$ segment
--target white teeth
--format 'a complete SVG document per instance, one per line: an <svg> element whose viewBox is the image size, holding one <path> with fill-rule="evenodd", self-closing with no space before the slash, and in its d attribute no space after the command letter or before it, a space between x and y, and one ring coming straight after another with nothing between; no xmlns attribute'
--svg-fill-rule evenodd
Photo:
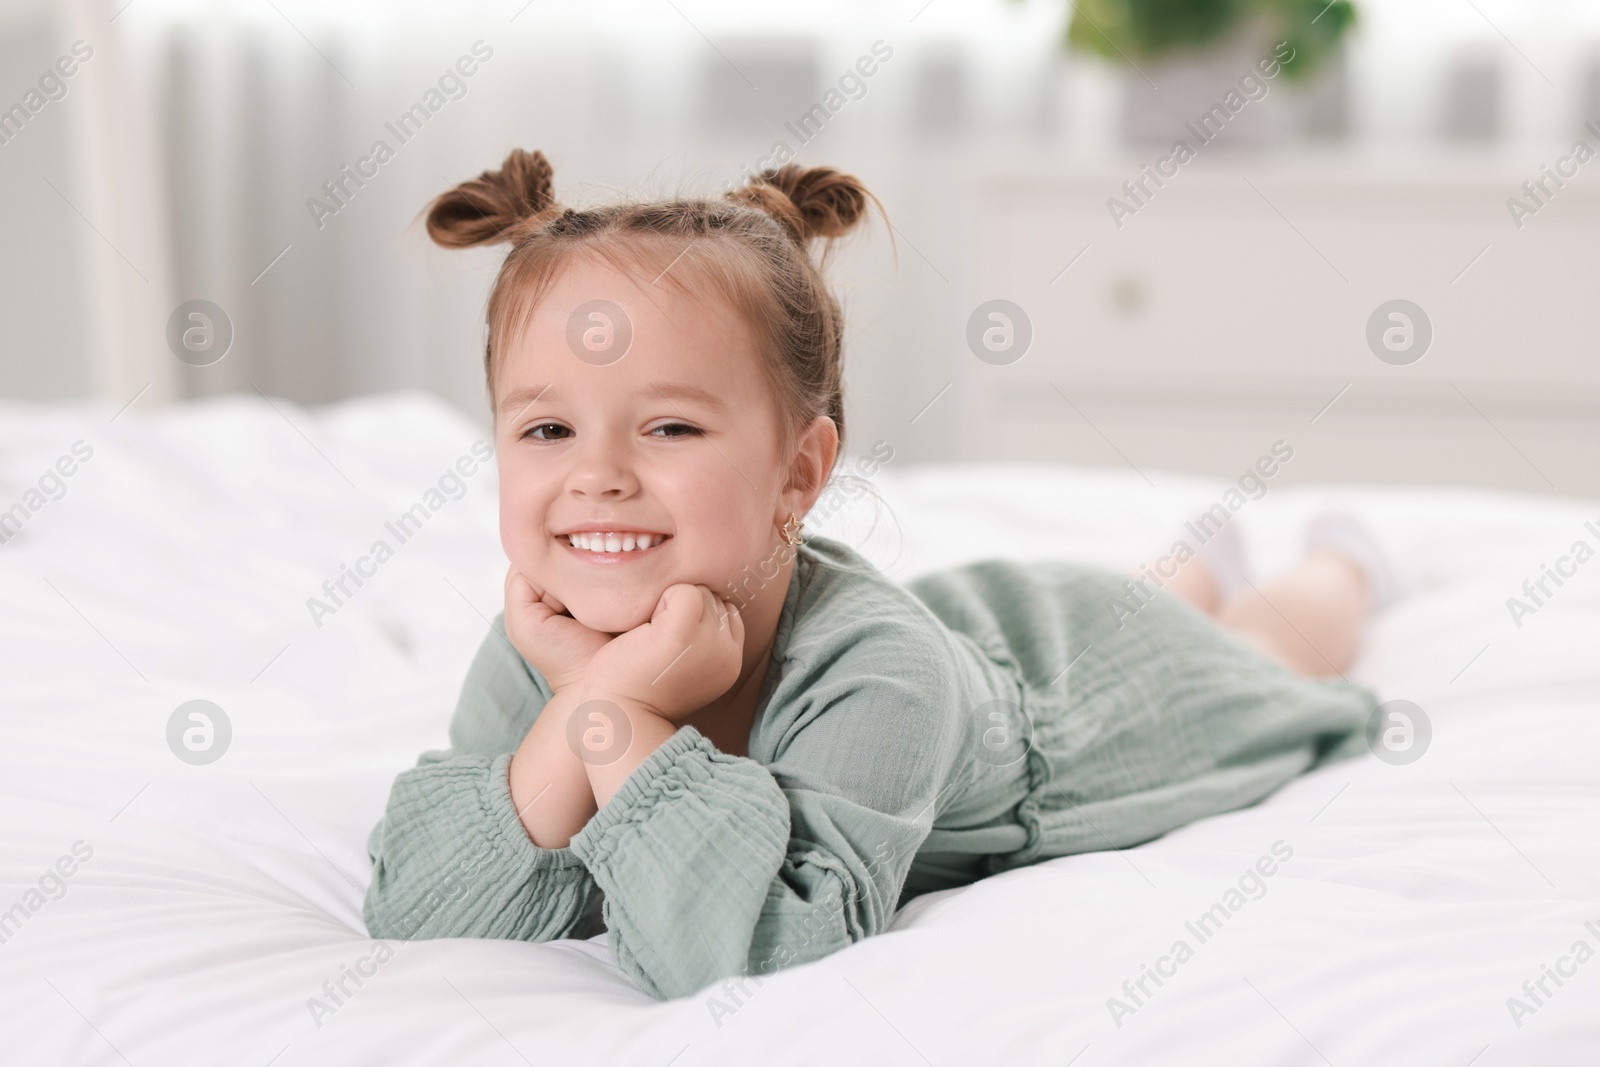
<svg viewBox="0 0 1600 1067"><path fill-rule="evenodd" d="M604 532L575 532L567 535L568 542L573 547L589 551L612 553L643 550L653 547L665 540L665 535Z"/></svg>

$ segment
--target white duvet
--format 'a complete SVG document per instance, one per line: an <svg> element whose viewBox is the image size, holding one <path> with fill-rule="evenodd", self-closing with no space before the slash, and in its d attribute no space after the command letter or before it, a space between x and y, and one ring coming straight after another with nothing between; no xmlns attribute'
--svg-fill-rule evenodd
<svg viewBox="0 0 1600 1067"><path fill-rule="evenodd" d="M1202 821L1135 849L1061 859L911 902L885 934L765 980L659 1004L629 986L601 938L541 945L477 940L374 944L359 912L369 872L364 846L396 772L443 744L456 689L497 605L502 574L492 468L463 462L483 433L432 399L402 394L315 410L234 397L161 411L0 406L0 503L21 531L0 547L0 1054L6 1064L793 1064L1396 1064L1450 1067L1600 1063L1600 563L1572 556L1576 540L1600 548L1600 505L1547 497L1430 490L1269 491L1237 509L1258 572L1290 560L1306 515L1332 503L1362 508L1406 576L1411 595L1373 625L1354 677L1423 708L1433 735L1419 760L1395 766L1368 755L1307 774L1254 808ZM1222 498L1228 483L1158 473L1017 466L915 468L892 460L870 479L889 511L852 501L827 523L898 578L979 557L1075 557L1134 569L1165 551L1183 519ZM175 709L200 699L223 709L232 738L211 763L180 760L167 740ZM214 717L174 726L175 746L197 760L218 751L223 729ZM1534 606L1521 589L1566 555L1568 575ZM416 504L422 512L403 541L390 526ZM1515 594L1535 609L1515 620L1506 601Z"/></svg>

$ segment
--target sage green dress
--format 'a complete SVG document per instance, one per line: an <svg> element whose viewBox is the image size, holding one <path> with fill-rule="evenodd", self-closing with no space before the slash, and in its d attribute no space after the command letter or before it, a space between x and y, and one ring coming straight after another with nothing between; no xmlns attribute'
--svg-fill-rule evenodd
<svg viewBox="0 0 1600 1067"><path fill-rule="evenodd" d="M979 562L897 585L842 543L813 536L799 549L789 586L757 592L785 598L746 757L723 754L692 726L683 726L644 761L565 849L540 849L529 839L510 800L506 767L550 694L545 680L509 645L498 617L469 670L450 728L450 750L428 752L394 781L385 815L368 838L373 870L363 914L373 938L479 937L543 941L606 932L619 965L644 992L661 999L687 995L729 976L764 973L821 957L884 929L898 906L914 896L1053 857L1138 844L1202 817L1253 804L1319 761L1359 750L1377 698L1353 682L1306 679L1269 660L1169 593L1130 597L1123 574L1070 562Z"/></svg>

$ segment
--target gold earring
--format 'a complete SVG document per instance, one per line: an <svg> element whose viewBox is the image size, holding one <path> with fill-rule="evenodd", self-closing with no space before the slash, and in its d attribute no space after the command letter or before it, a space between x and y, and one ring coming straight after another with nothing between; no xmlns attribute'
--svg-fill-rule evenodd
<svg viewBox="0 0 1600 1067"><path fill-rule="evenodd" d="M784 542L791 547L797 547L802 543L800 532L803 527L804 523L796 519L794 513L790 512L788 518L780 529Z"/></svg>

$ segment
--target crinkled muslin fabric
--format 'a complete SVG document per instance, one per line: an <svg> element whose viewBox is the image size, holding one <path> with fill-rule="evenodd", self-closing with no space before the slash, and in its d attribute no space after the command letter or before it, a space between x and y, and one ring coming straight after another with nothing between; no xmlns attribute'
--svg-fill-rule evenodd
<svg viewBox="0 0 1600 1067"><path fill-rule="evenodd" d="M900 904L918 895L1050 858L1138 844L1199 818L1250 805L1321 761L1357 750L1377 698L1354 682L1305 679L1263 656L1172 595L1130 600L1123 575L1091 564L985 561L934 572L901 587L841 542L813 536L796 553L747 756L725 755L687 724L646 759L565 849L540 849L526 836L508 794L509 759L551 695L545 680L511 647L497 618L468 673L451 726L449 750L429 752L395 780L384 816L368 838L373 871L363 913L373 938L481 937L543 941L587 934L603 921L620 966L641 989L660 999L685 995L730 975L766 973L820 957L883 930Z"/></svg>

